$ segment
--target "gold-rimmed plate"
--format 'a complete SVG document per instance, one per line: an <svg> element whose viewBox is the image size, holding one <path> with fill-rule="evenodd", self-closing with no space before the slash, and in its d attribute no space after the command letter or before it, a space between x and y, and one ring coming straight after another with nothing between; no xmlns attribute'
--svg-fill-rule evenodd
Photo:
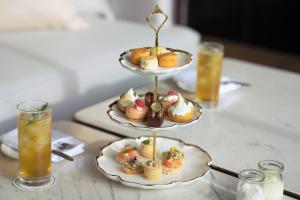
<svg viewBox="0 0 300 200"><path fill-rule="evenodd" d="M161 159L161 155L163 151L167 151L174 146L178 147L184 154L185 158L185 162L180 171L179 171L174 175L162 175L159 181L150 181L145 179L142 174L136 175L130 175L126 174L121 170L121 166L116 160L116 153L123 147L127 144L131 144L139 149L140 143L149 137L142 136L135 139L133 138L126 138L114 141L105 146L100 149L99 154L96 158L96 165L98 170L102 173L108 178L112 180L120 182L124 185L137 188L146 189L165 189L187 185L196 181L203 177L207 173L209 172L212 160L208 152L204 150L198 146L192 144L188 144L179 139L167 137L158 136L156 141L157 145L157 160ZM145 158L140 158L142 162L148 160Z"/></svg>
<svg viewBox="0 0 300 200"><path fill-rule="evenodd" d="M193 61L193 55L190 53L186 51L177 49L169 48L165 48L168 50L173 52L177 54L178 58L178 65L174 67L170 68L164 68L160 67L156 70L146 70L141 68L140 66L133 64L130 62L131 52L133 49L127 50L120 54L119 63L120 61L121 66L137 74L151 76L165 75L169 75L174 74L188 68ZM149 49L152 47L143 47Z"/></svg>
<svg viewBox="0 0 300 200"><path fill-rule="evenodd" d="M151 127L147 126L145 122L141 121L132 121L126 118L126 115L119 110L117 106L117 101L115 101L111 104L109 106L107 113L111 120L120 125L132 128L143 130L147 130L152 131L157 130L155 131L163 130L167 130L179 127L190 125L196 122L201 118L202 114L201 110L201 106L195 102L188 100L193 103L193 116L192 120L186 122L180 123L172 121L166 116L164 117L164 121L161 127ZM141 98L144 98L144 95L140 95Z"/></svg>

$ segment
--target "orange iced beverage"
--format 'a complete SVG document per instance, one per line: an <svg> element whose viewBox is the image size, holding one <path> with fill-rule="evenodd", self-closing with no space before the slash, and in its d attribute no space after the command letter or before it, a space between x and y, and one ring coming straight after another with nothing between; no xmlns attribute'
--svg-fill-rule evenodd
<svg viewBox="0 0 300 200"><path fill-rule="evenodd" d="M18 117L18 131L19 153L19 177L21 181L30 185L35 185L42 184L49 181L51 170L51 125L52 123L51 110L48 104L44 102L36 101L28 101L18 105L19 114Z"/></svg>
<svg viewBox="0 0 300 200"><path fill-rule="evenodd" d="M208 42L202 44L198 55L197 68L196 94L197 99L201 102L208 105L213 106L217 105L219 97L219 88L223 62L223 45L216 43Z"/></svg>

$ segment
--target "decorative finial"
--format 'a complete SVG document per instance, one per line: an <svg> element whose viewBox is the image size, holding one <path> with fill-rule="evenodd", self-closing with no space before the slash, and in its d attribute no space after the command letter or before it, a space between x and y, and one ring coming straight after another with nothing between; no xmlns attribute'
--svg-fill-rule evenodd
<svg viewBox="0 0 300 200"><path fill-rule="evenodd" d="M151 14L159 13L163 13L162 9L157 5L156 5L154 9L152 10Z"/></svg>

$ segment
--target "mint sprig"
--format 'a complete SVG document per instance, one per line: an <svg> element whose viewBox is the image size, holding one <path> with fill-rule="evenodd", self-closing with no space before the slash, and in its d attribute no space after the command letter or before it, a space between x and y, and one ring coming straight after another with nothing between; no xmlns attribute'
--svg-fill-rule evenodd
<svg viewBox="0 0 300 200"><path fill-rule="evenodd" d="M38 112L44 111L48 108L49 104L47 103L44 104L33 113L32 114L31 120L28 121L26 125L26 127L30 125L40 117L40 113Z"/></svg>
<svg viewBox="0 0 300 200"><path fill-rule="evenodd" d="M189 103L189 101L185 99L184 100L185 104L188 105Z"/></svg>

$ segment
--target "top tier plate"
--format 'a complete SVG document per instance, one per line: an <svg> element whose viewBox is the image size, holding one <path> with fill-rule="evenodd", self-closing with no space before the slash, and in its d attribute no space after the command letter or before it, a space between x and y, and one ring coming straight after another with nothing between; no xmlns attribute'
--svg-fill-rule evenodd
<svg viewBox="0 0 300 200"><path fill-rule="evenodd" d="M128 50L120 54L119 63L125 68L137 74L150 76L167 75L174 74L183 70L189 67L193 60L193 55L188 52L182 50L169 48L166 48L166 49L175 53L178 55L178 65L174 67L170 68L164 68L160 67L156 70L145 70L141 68L137 65L135 65L130 62L131 52L133 49ZM143 47L149 49L152 47Z"/></svg>

